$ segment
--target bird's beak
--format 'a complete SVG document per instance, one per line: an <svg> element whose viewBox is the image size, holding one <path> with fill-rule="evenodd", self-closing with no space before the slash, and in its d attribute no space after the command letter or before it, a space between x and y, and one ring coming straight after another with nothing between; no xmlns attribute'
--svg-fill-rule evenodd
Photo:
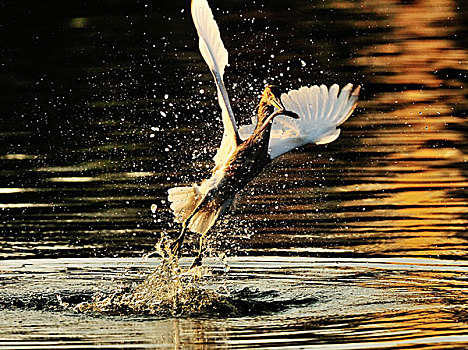
<svg viewBox="0 0 468 350"><path fill-rule="evenodd" d="M281 101L277 97L273 95L273 97L271 100L271 104L275 107L280 111L281 111L280 115L281 114L288 116L295 119L299 119L299 117L296 113L291 111L287 111Z"/></svg>
<svg viewBox="0 0 468 350"><path fill-rule="evenodd" d="M278 109L279 110L283 110L285 109L281 101L275 96L272 96L274 97L270 100L272 105Z"/></svg>

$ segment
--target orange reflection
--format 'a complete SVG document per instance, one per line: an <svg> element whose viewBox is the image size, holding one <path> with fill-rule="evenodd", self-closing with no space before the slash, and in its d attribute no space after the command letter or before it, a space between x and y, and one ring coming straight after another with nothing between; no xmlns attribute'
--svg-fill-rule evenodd
<svg viewBox="0 0 468 350"><path fill-rule="evenodd" d="M361 244L356 247L357 251L372 253L406 252L407 255L420 254L436 255L441 254L465 256L466 241L460 233L467 231L468 223L466 217L468 202L454 193L463 192L468 184L466 177L454 164L464 164L467 160L466 154L456 145L466 140L465 134L450 126L465 123L463 119L453 116L454 106L467 103L462 81L439 74L444 69L467 69L468 56L464 48L459 48L452 38L455 32L454 22L456 5L453 0L422 0L403 5L396 1L375 1L372 10L391 14L386 23L379 23L393 28L384 43L362 49L356 63L376 74L368 74L372 83L385 84L398 84L398 91L376 93L367 104L365 108L375 111L385 108L384 112L376 114L367 120L354 120L356 124L366 124L370 129L376 125L383 125L382 129L363 139L363 145L374 146L377 151L390 153L384 158L374 160L381 166L377 174L375 168L361 178L369 183L339 187L335 191L376 191L381 193L368 198L343 201L340 206L360 209L360 211L345 212L344 217L351 215L362 219L349 223L349 228L375 240L376 244ZM455 147L439 147L438 143L452 143ZM410 86L422 86L417 91Z"/></svg>
<svg viewBox="0 0 468 350"><path fill-rule="evenodd" d="M344 154L328 153L326 149L313 149L313 156L307 152L284 155L276 172L251 187L257 189L274 185L280 188L273 196L262 189L257 197L251 195L248 203L243 203L244 219L257 226L250 242L259 247L273 241L278 244L321 247L330 243L336 249L373 254L466 256L466 243L464 232L468 231L468 202L465 195L468 180L459 165L467 163L467 157L462 145L468 141L460 126L467 122L456 114L456 108L468 105L463 80L440 74L444 70L459 70L468 68L468 53L454 41L456 4L453 0L421 0L408 3L394 0L354 2L337 2L332 5L358 13L370 11L369 18L379 14L382 18L373 22L366 19L352 23L359 28L380 28L386 31L371 31L369 41L375 44L359 49L355 61L371 86L367 88L369 101L360 101L359 105L365 113L358 114L347 122L345 133L360 144L352 150L364 156L346 165L332 163L329 159L345 158ZM343 179L347 184L320 188L317 184L323 179ZM310 168L302 167L297 164L310 164ZM374 86L381 90L370 91Z"/></svg>

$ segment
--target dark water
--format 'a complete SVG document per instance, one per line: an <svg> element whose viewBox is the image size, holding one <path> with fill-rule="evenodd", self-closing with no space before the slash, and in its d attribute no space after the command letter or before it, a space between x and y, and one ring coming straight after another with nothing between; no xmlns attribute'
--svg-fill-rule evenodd
<svg viewBox="0 0 468 350"><path fill-rule="evenodd" d="M468 224L467 109L467 8L464 1L272 1L210 1L231 61L225 78L239 124L248 122L264 84L273 82L285 90L307 84L363 84L359 105L337 141L325 146L307 146L278 158L240 194L230 216L216 227L212 245L213 254L226 251L231 269L227 275L213 275L212 286L224 284L238 291L247 286L261 302L285 303L281 310L235 318L170 319L89 317L62 310L54 297L86 296L119 280L138 279L156 262L142 263L140 257L150 251L162 233L175 234L179 226L172 224L165 193L171 186L198 181L208 176L213 155L221 137L218 108L211 76L200 56L187 2L160 3L109 1L95 3L9 2L2 4L0 104L0 260L2 300L17 300L11 305L1 302L0 345L10 348L90 347L153 347L322 348L339 349L386 348L463 349L468 346L467 273ZM219 258L212 260L213 269L222 269ZM159 207L154 216L150 209L152 203ZM293 303L310 297L310 304ZM47 300L37 308L39 297Z"/></svg>

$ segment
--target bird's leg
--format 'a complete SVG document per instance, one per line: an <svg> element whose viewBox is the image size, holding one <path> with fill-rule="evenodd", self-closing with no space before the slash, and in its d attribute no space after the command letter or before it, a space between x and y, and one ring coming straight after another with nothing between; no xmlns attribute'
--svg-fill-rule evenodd
<svg viewBox="0 0 468 350"><path fill-rule="evenodd" d="M202 200L192 212L187 219L183 222L181 232L178 237L171 245L171 249L173 256L180 258L181 252L181 246L184 240L187 225L196 214L199 210L202 207L208 202L210 201L213 195L206 194ZM196 260L197 265L201 265L202 246L200 248L200 253ZM200 246L202 245L202 236L200 239ZM197 262L199 259L199 263Z"/></svg>
<svg viewBox="0 0 468 350"><path fill-rule="evenodd" d="M185 237L186 227L186 221L182 224L182 228L180 233L176 240L171 244L170 248L173 255L173 256L177 256L177 258L180 258L181 252L181 247Z"/></svg>
<svg viewBox="0 0 468 350"><path fill-rule="evenodd" d="M190 268L191 269L202 265L203 251L203 241L204 235L202 235L200 236L199 245L199 251L197 256L193 262Z"/></svg>

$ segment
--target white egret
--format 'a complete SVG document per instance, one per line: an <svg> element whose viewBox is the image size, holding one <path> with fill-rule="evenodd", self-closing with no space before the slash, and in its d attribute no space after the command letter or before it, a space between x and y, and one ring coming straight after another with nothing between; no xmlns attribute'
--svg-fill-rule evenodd
<svg viewBox="0 0 468 350"><path fill-rule="evenodd" d="M282 94L279 101L275 86L267 86L262 93L256 118L251 125L237 127L226 89L223 80L224 70L228 62L228 53L223 44L217 24L206 0L192 0L191 11L193 19L199 38L199 50L208 65L216 83L219 103L221 108L224 132L220 147L214 158L215 163L211 177L198 184L182 187L169 188L168 197L176 222L182 223L181 233L172 245L173 254L179 256L187 229L200 235L199 253L191 267L201 264L204 237L220 216L224 214L233 201L236 193L254 179L271 160L293 149L309 143L324 144L334 141L339 135L340 131L337 127L347 120L356 106L360 87L352 91L352 84L346 85L338 95L339 87L335 84L328 89L325 85L299 88Z"/></svg>

